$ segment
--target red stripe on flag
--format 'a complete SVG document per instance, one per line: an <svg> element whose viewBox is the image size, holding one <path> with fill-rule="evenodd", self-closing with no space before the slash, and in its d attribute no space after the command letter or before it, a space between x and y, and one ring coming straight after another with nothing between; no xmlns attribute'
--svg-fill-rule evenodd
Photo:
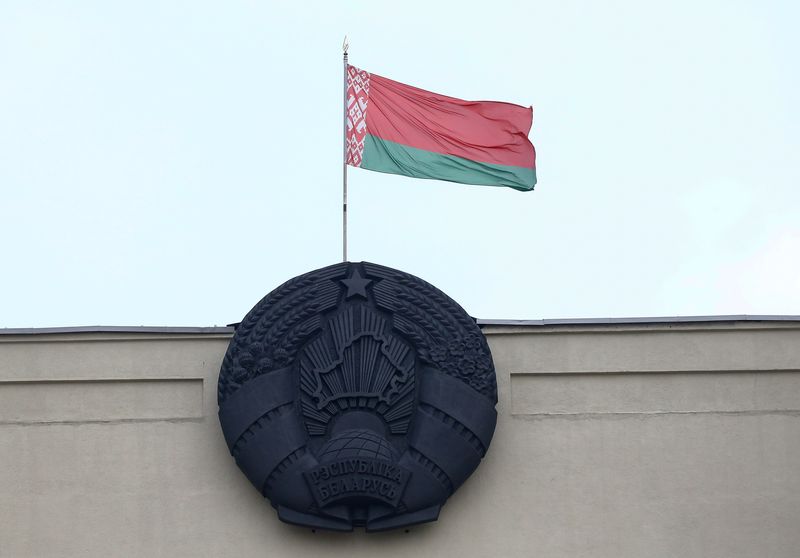
<svg viewBox="0 0 800 558"><path fill-rule="evenodd" d="M369 105L366 116L368 133L382 139L437 153L456 156L479 162L531 168L535 167L535 151L527 136L532 126L532 108L509 103L489 101L467 101L438 94L397 82L375 74L370 74Z"/></svg>

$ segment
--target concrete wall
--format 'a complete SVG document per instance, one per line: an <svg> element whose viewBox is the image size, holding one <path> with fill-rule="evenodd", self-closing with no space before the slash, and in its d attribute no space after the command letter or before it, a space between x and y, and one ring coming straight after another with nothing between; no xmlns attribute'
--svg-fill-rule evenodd
<svg viewBox="0 0 800 558"><path fill-rule="evenodd" d="M499 382L498 428L486 460L444 508L439 521L403 532L330 534L284 525L246 480L229 456L216 419L216 377L230 334L224 331L0 334L0 557L100 556L375 556L690 557L797 557L800 552L800 322L697 323L487 327Z"/></svg>

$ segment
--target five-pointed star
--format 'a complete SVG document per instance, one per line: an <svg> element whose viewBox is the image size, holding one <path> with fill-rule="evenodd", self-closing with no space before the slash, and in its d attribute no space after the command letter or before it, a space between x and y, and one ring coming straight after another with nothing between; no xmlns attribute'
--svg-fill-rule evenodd
<svg viewBox="0 0 800 558"><path fill-rule="evenodd" d="M362 296L367 299L366 286L373 281L365 278L360 275L358 270L355 270L353 274L350 278L341 280L342 283L348 288L346 298L349 298L353 296Z"/></svg>

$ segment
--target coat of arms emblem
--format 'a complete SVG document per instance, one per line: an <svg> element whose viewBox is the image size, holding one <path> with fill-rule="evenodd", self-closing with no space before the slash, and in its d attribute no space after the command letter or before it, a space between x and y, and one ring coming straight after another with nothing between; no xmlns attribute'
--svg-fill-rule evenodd
<svg viewBox="0 0 800 558"><path fill-rule="evenodd" d="M272 503L282 521L315 528L347 531L361 525L368 530L385 530L436 520L442 505L476 468L489 447L496 421L496 377L489 347L476 323L458 304L430 284L406 273L374 264L345 262L301 275L280 286L259 302L238 325L223 362L218 383L219 416L226 442L236 462L255 487Z"/></svg>

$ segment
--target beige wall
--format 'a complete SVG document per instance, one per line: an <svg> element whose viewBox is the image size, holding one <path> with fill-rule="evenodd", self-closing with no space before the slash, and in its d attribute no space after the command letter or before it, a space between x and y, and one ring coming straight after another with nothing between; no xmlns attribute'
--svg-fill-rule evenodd
<svg viewBox="0 0 800 558"><path fill-rule="evenodd" d="M444 507L439 522L414 528L410 532L330 534L284 525L241 474L228 453L216 419L216 378L229 333L113 332L0 335L0 556L371 556L675 557L797 557L800 552L800 322L694 323L486 327L499 377L499 425L490 451L479 469Z"/></svg>

